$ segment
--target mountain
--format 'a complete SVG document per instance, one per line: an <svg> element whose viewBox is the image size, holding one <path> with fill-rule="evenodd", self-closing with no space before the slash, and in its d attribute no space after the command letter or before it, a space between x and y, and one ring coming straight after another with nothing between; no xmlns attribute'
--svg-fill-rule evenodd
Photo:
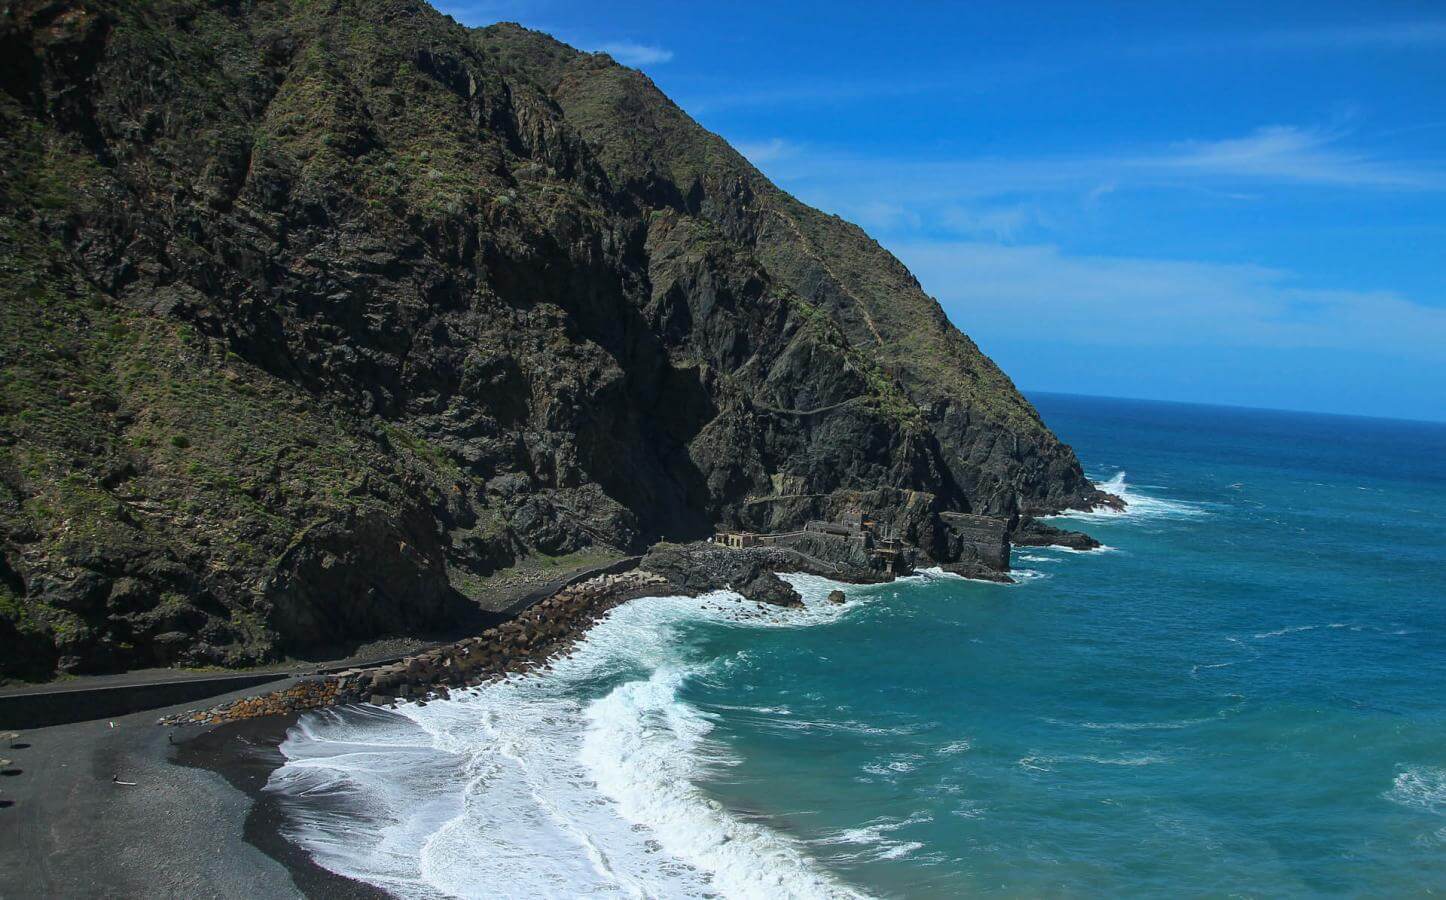
<svg viewBox="0 0 1446 900"><path fill-rule="evenodd" d="M950 511L997 517L1009 528L1019 515L1095 504L1104 498L1005 375L951 324L906 268L857 227L799 203L667 99L643 74L510 23L475 31L410 0L11 0L0 13L0 644L8 648L0 674L32 678L151 665L249 664L312 648L443 627L463 619L498 575L530 561L638 552L657 539L697 539L718 526L778 531L861 504L943 562L966 551Z"/></svg>

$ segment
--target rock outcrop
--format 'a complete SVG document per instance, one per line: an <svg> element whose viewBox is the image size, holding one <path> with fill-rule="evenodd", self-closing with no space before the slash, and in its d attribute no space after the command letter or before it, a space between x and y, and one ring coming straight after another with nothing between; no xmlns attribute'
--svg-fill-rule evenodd
<svg viewBox="0 0 1446 900"><path fill-rule="evenodd" d="M661 543L653 547L640 563L642 568L667 580L675 593L691 596L717 590L734 590L750 600L787 606L800 605L802 601L795 590L774 573L781 572L799 572L848 581L867 582L888 580L867 567L851 568L825 562L790 549L775 547L754 547L740 550L730 549L706 542L687 544Z"/></svg>
<svg viewBox="0 0 1446 900"><path fill-rule="evenodd" d="M1079 551L1088 551L1097 549L1102 546L1099 541L1085 533L1060 529L1026 516L1011 534L1012 543L1019 546L1060 546Z"/></svg>
<svg viewBox="0 0 1446 900"><path fill-rule="evenodd" d="M936 562L985 561L994 551L948 524L945 513L1012 518L1102 502L1072 453L897 261L856 227L798 203L680 110L642 74L511 24L471 31L416 0L236 1L13 0L0 9L0 614L0 678L159 665L248 664L313 647L452 626L471 614L480 581L522 560L701 538L717 525L778 532L862 504Z"/></svg>

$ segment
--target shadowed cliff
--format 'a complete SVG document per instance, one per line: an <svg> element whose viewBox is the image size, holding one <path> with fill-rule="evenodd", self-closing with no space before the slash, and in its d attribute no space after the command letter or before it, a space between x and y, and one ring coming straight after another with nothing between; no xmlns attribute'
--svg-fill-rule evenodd
<svg viewBox="0 0 1446 900"><path fill-rule="evenodd" d="M699 538L718 524L780 531L861 503L941 562L962 552L945 512L1005 518L1099 502L1073 454L899 262L854 226L798 203L671 103L644 75L511 24L470 31L421 3L386 0L16 2L0 12L0 643L9 648L0 675L38 676L149 665L245 664L310 647L465 622L486 579L526 559L641 549L657 539Z"/></svg>

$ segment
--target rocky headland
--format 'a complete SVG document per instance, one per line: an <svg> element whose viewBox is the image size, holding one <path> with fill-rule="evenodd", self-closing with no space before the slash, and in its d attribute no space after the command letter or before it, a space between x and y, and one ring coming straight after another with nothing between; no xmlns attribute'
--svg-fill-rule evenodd
<svg viewBox="0 0 1446 900"><path fill-rule="evenodd" d="M16 0L0 8L0 639L0 678L42 679L151 666L246 666L378 639L478 626L492 587L546 561L639 555L658 542L696 542L720 528L777 534L860 507L911 548L916 562L988 578L1007 572L1009 543L1050 538L1024 518L1114 501L1087 481L1074 454L897 260L855 226L797 202L671 102L641 73L511 24L469 30L419 1ZM775 570L840 573L821 545L727 559L696 547L654 549L646 566L679 590L703 590L713 566L747 596L792 603Z"/></svg>

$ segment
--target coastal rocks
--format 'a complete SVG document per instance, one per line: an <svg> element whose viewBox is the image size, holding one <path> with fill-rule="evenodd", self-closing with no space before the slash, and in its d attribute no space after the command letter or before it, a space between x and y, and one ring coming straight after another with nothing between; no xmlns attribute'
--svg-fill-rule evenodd
<svg viewBox="0 0 1446 900"><path fill-rule="evenodd" d="M1060 529L1039 521L1030 517L1024 517L1010 537L1015 546L1059 546L1079 551L1088 551L1097 549L1102 546L1100 542L1085 533Z"/></svg>
<svg viewBox="0 0 1446 900"><path fill-rule="evenodd" d="M403 699L420 701L448 696L451 690L542 666L572 645L601 614L620 603L646 595L666 593L671 586L666 578L651 572L636 570L618 574L605 574L565 588L504 623L465 640L433 648L393 662L351 669L305 680L284 690L199 711L192 711L160 720L166 725L200 725L254 717L285 714L343 704L365 702L386 706Z"/></svg>
<svg viewBox="0 0 1446 900"><path fill-rule="evenodd" d="M1010 575L975 561L970 562L944 564L939 567L942 571L973 580L980 580L1006 584L1016 583Z"/></svg>
<svg viewBox="0 0 1446 900"><path fill-rule="evenodd" d="M642 567L667 579L677 593L692 596L714 590L731 589L751 600L790 606L802 603L795 591L773 573L798 572L858 583L872 583L891 580L892 576L880 574L871 568L848 568L786 547L757 547L733 549L706 542L687 544L660 543L654 546L640 563Z"/></svg>
<svg viewBox="0 0 1446 900"><path fill-rule="evenodd" d="M998 573L1007 572L1010 567L1010 543L1009 520L1001 518L945 512L940 517L948 529L947 542L949 551L944 561L961 565L967 568L988 569Z"/></svg>
<svg viewBox="0 0 1446 900"><path fill-rule="evenodd" d="M830 591L826 598L829 603L839 605L846 603L847 598L843 591L835 589L835 590Z"/></svg>
<svg viewBox="0 0 1446 900"><path fill-rule="evenodd" d="M803 607L802 598L795 589L772 572L762 572L751 581L737 588L738 592L748 599L759 602L786 607Z"/></svg>

